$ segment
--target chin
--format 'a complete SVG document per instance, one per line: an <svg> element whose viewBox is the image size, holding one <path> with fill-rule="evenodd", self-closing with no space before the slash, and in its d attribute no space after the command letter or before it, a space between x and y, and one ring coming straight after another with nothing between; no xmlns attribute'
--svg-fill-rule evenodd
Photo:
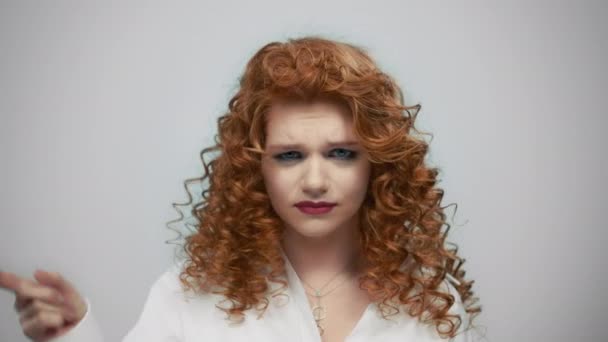
<svg viewBox="0 0 608 342"><path fill-rule="evenodd" d="M323 238L331 235L338 230L334 227L327 227L327 224L315 225L314 223L309 225L306 227L292 228L295 226L292 224L288 224L291 228L287 228L290 234L294 234L303 238L309 238L313 239L318 238Z"/></svg>
<svg viewBox="0 0 608 342"><path fill-rule="evenodd" d="M321 239L326 237L330 235L335 231L333 230L329 231L296 231L296 234L300 235L302 237L312 239Z"/></svg>

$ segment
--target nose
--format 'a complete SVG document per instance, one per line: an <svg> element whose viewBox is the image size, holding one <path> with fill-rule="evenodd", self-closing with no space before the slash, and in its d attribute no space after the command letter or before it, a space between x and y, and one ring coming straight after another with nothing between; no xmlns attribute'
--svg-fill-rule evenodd
<svg viewBox="0 0 608 342"><path fill-rule="evenodd" d="M307 163L306 168L303 175L302 184L304 192L313 196L319 195L325 193L327 190L328 185L327 183L328 181L326 173L326 168L324 168L324 162L322 157L318 156L311 156Z"/></svg>

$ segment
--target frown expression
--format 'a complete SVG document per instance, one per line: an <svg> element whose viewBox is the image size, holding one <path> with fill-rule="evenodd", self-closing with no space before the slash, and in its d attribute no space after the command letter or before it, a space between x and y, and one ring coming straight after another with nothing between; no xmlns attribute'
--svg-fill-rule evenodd
<svg viewBox="0 0 608 342"><path fill-rule="evenodd" d="M285 228L306 237L316 238L330 235L341 229L355 229L358 221L358 212L365 198L370 172L370 164L366 152L359 143L354 133L351 115L347 107L329 102L315 102L311 104L295 103L273 104L267 115L265 148L266 154L262 160L262 173L272 207L285 223ZM294 205L300 201L329 202L337 204L326 214L314 215L304 213Z"/></svg>

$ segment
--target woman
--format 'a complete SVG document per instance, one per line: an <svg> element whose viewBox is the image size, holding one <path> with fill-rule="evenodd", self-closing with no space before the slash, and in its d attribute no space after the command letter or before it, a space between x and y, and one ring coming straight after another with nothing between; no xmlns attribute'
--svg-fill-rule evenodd
<svg viewBox="0 0 608 342"><path fill-rule="evenodd" d="M391 77L380 71L372 59L359 47L314 36L266 44L248 62L237 93L229 102L229 112L219 118L216 145L201 152L206 174L195 181L209 180L209 185L191 211L197 220L196 231L184 239L185 258L166 271L151 288L140 318L123 341L293 341L435 341L451 338L456 341L468 341L470 320L482 310L472 306L472 281L465 281L457 251L443 246L449 229L440 203L444 192L436 186L438 170L427 166L424 161L429 145L415 135L414 121L420 106L405 106L400 88ZM37 283L5 272L0 278L0 286L16 291L15 307L25 334L35 341L93 341L102 339L88 302L59 274L36 272ZM203 155L215 149L221 153L207 165Z"/></svg>

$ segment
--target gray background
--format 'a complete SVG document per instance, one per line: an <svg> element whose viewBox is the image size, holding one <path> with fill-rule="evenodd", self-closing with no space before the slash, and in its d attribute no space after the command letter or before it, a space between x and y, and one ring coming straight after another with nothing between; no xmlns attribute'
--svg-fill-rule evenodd
<svg viewBox="0 0 608 342"><path fill-rule="evenodd" d="M36 268L61 272L92 300L92 307L110 342L120 340L135 322L152 283L172 261L174 247L163 242L176 236L163 225L178 216L170 204L187 200L181 181L202 174L198 151L212 143L217 117L224 112L247 60L266 42L307 34L320 34L362 45L402 86L410 103L421 103L418 127L433 134L429 161L442 169L440 186L445 189L444 204L459 204L450 237L467 261L464 266L485 311L475 321L486 329L488 341L604 341L608 335L605 264L607 235L604 222L607 165L605 104L607 89L607 3L586 1L444 1L307 1L290 3L283 1L162 2L106 1L2 1L0 7L0 269L31 277ZM13 293L0 291L0 341L25 341L13 308Z"/></svg>

